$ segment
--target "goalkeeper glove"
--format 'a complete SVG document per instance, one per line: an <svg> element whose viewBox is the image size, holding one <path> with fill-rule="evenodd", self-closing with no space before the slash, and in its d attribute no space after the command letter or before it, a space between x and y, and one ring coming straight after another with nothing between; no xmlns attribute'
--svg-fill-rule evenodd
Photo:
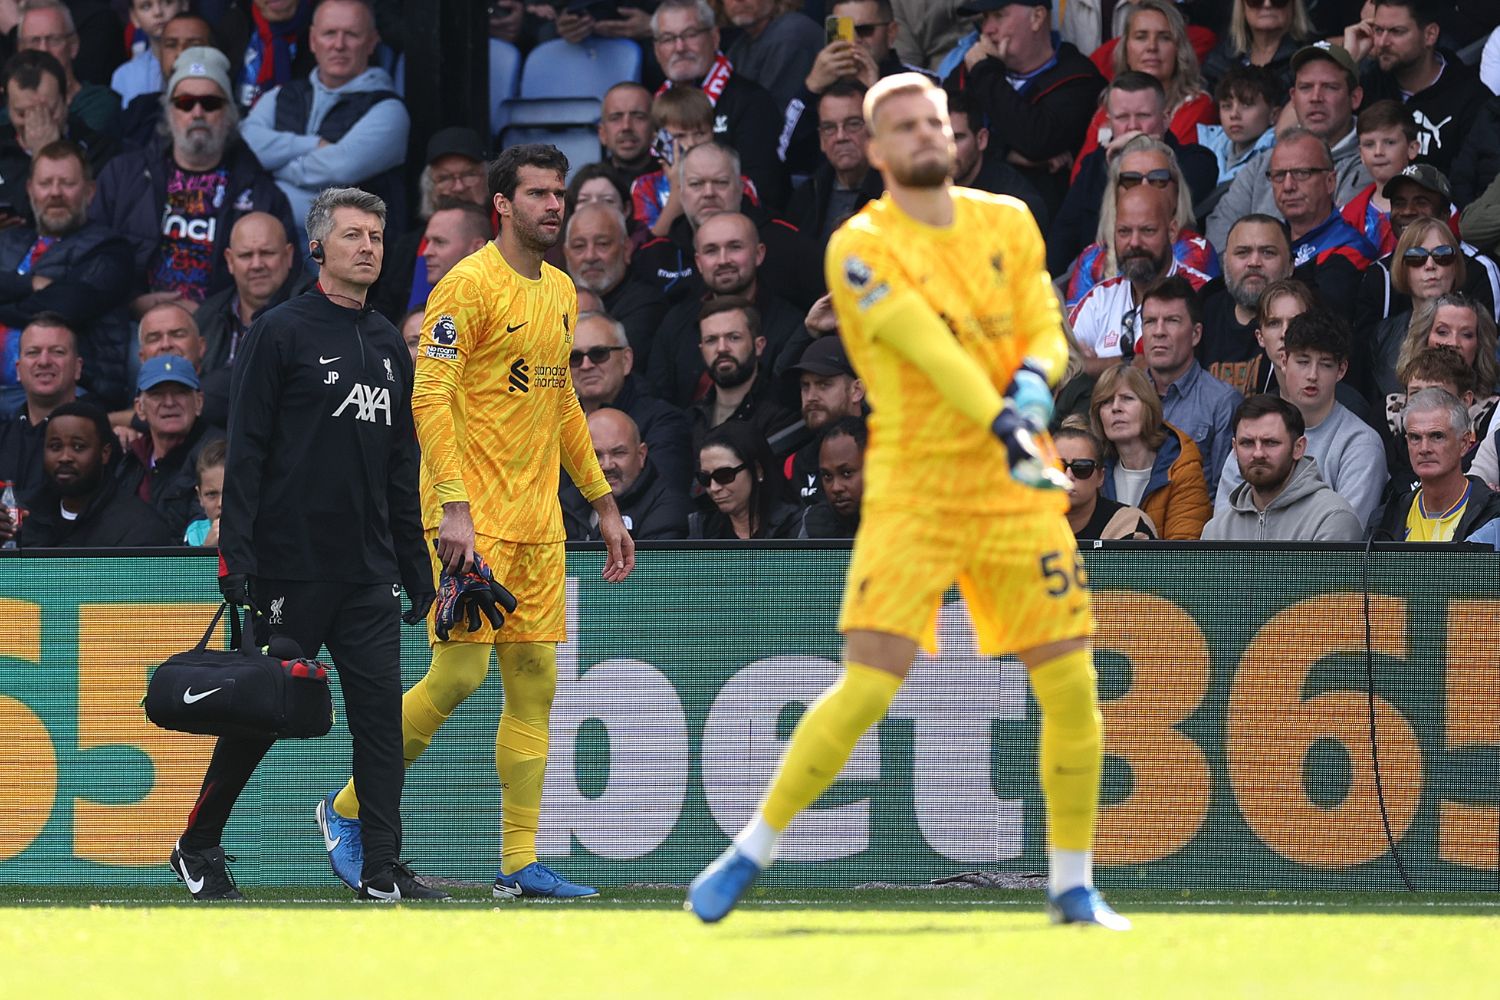
<svg viewBox="0 0 1500 1000"><path fill-rule="evenodd" d="M480 630L483 620L487 620L492 629L498 630L503 626L505 614L512 613L517 606L516 599L507 589L493 579L492 572L482 558L475 552L472 569L455 575L444 572L440 576L435 632L440 640L447 641L450 631L461 622L471 632Z"/></svg>
<svg viewBox="0 0 1500 1000"><path fill-rule="evenodd" d="M1010 474L1017 482L1042 490L1068 490L1071 484L1058 465L1055 453L1048 445L1042 427L1034 423L1013 405L1006 405L992 424L992 431L1005 448Z"/></svg>
<svg viewBox="0 0 1500 1000"><path fill-rule="evenodd" d="M1037 427L1045 428L1049 425L1054 409L1054 398L1044 373L1033 363L1022 362L1004 396L1013 402L1017 410Z"/></svg>

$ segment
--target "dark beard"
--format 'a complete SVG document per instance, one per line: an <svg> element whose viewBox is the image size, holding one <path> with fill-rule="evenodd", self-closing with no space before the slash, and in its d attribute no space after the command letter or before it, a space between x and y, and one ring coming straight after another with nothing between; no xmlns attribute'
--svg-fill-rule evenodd
<svg viewBox="0 0 1500 1000"><path fill-rule="evenodd" d="M539 226L528 220L524 221L518 216L512 215L512 221L515 227L518 240L523 247L530 251L544 253L552 249L560 241L563 230L560 226L555 234L550 236L543 233Z"/></svg>
<svg viewBox="0 0 1500 1000"><path fill-rule="evenodd" d="M1167 265L1166 261L1139 255L1123 258L1120 262L1120 270L1122 275L1133 284L1143 284L1153 281L1165 272Z"/></svg>
<svg viewBox="0 0 1500 1000"><path fill-rule="evenodd" d="M1264 278L1260 278L1260 290L1252 292L1249 287L1249 278L1246 282L1238 283L1231 282L1226 276L1226 288L1232 300L1241 308L1252 311L1257 309L1261 295L1268 283Z"/></svg>
<svg viewBox="0 0 1500 1000"><path fill-rule="evenodd" d="M941 187L948 181L952 172L953 163L950 158L941 163L925 163L913 166L907 172L892 170L892 174L897 183L905 187L920 189L929 189Z"/></svg>
<svg viewBox="0 0 1500 1000"><path fill-rule="evenodd" d="M66 498L73 498L90 496L97 492L102 482L103 474L102 467L96 467L94 471L87 476L80 476L71 483L66 485L54 482L53 484L56 488L59 495Z"/></svg>
<svg viewBox="0 0 1500 1000"><path fill-rule="evenodd" d="M743 362L736 362L735 367L726 372L721 371L717 362L710 368L710 379L720 388L735 388L744 384L753 377L757 369L757 359L753 356Z"/></svg>

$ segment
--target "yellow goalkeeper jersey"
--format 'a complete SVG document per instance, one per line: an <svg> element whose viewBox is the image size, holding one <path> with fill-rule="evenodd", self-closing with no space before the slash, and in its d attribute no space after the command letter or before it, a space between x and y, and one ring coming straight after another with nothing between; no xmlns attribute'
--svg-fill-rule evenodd
<svg viewBox="0 0 1500 1000"><path fill-rule="evenodd" d="M939 318L947 330L934 336L952 336L999 392L1005 391L1024 358L1039 363L1054 383L1068 360L1059 307L1044 265L1044 244L1031 213L1017 199L953 187L954 222L946 227L932 227L911 218L886 195L868 204L833 234L824 263L841 336L852 364L865 385L872 412L865 466L865 506L919 510L990 513L1066 510L1065 493L1042 493L1011 480L1002 447L990 431L959 412L933 381L879 338L881 324L917 306Z"/></svg>
<svg viewBox="0 0 1500 1000"><path fill-rule="evenodd" d="M438 528L444 502L468 501L476 534L520 543L560 542L565 536L558 497L560 464L590 501L610 491L593 451L586 418L574 393L568 361L577 315L576 291L569 276L544 262L537 281L516 273L493 242L459 262L437 285L428 298L417 362L412 405L422 456L421 483L424 527Z"/></svg>

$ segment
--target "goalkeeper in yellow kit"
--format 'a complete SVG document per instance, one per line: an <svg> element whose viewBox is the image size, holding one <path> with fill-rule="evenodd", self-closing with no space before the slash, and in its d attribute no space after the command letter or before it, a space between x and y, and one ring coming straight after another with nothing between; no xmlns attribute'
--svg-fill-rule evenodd
<svg viewBox="0 0 1500 1000"><path fill-rule="evenodd" d="M693 881L687 904L705 922L721 920L774 858L781 833L835 780L861 735L885 715L920 646L936 651L936 622L943 594L956 580L966 599L982 652L1014 652L1025 664L1041 711L1040 776L1046 804L1050 862L1048 909L1054 921L1127 929L1130 923L1110 909L1092 885L1092 847L1101 773L1101 726L1089 639L1094 625L1085 575L1065 514L1067 497L1044 430L1052 408L1051 387L1067 360L1059 310L1044 267L1044 247L1035 222L1020 201L951 186L955 149L944 92L916 73L882 79L864 99L871 161L882 171L887 194L866 207L833 235L825 266L842 339L872 406L861 523L849 567L840 624L845 639L843 676L808 708L755 815L730 848Z"/></svg>
<svg viewBox="0 0 1500 1000"><path fill-rule="evenodd" d="M474 615L443 637L429 618L433 655L428 674L402 696L403 750L407 767L420 756L451 712L484 681L494 649L505 696L496 738L495 763L502 789L502 851L495 898L596 896L594 889L572 883L538 861L535 848L548 747L548 723L557 680L556 643L566 640L564 532L557 493L559 464L596 509L607 550L604 580L620 583L634 567L634 547L596 459L584 414L572 388L569 364L578 302L571 279L542 260L561 235L567 159L552 145L520 145L505 150L489 168L489 184L501 224L499 237L457 264L435 287L427 302L411 404L422 455L421 484L423 521L440 573L457 576L474 568L476 554L515 597L516 607L497 629ZM361 871L357 792L352 783L318 803L317 816L335 873L346 882Z"/></svg>

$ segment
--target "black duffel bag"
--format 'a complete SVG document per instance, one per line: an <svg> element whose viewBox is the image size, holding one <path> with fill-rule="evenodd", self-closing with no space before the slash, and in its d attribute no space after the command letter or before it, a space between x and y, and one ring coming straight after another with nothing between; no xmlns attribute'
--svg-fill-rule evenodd
<svg viewBox="0 0 1500 1000"><path fill-rule="evenodd" d="M327 669L316 661L304 658L284 636L273 640L272 649L287 658L263 654L253 646L248 619L242 636L239 612L226 604L218 609L202 639L193 649L171 656L152 673L143 703L148 719L161 728L194 734L261 739L324 737L332 728L333 712ZM230 651L207 648L225 610L230 610Z"/></svg>

